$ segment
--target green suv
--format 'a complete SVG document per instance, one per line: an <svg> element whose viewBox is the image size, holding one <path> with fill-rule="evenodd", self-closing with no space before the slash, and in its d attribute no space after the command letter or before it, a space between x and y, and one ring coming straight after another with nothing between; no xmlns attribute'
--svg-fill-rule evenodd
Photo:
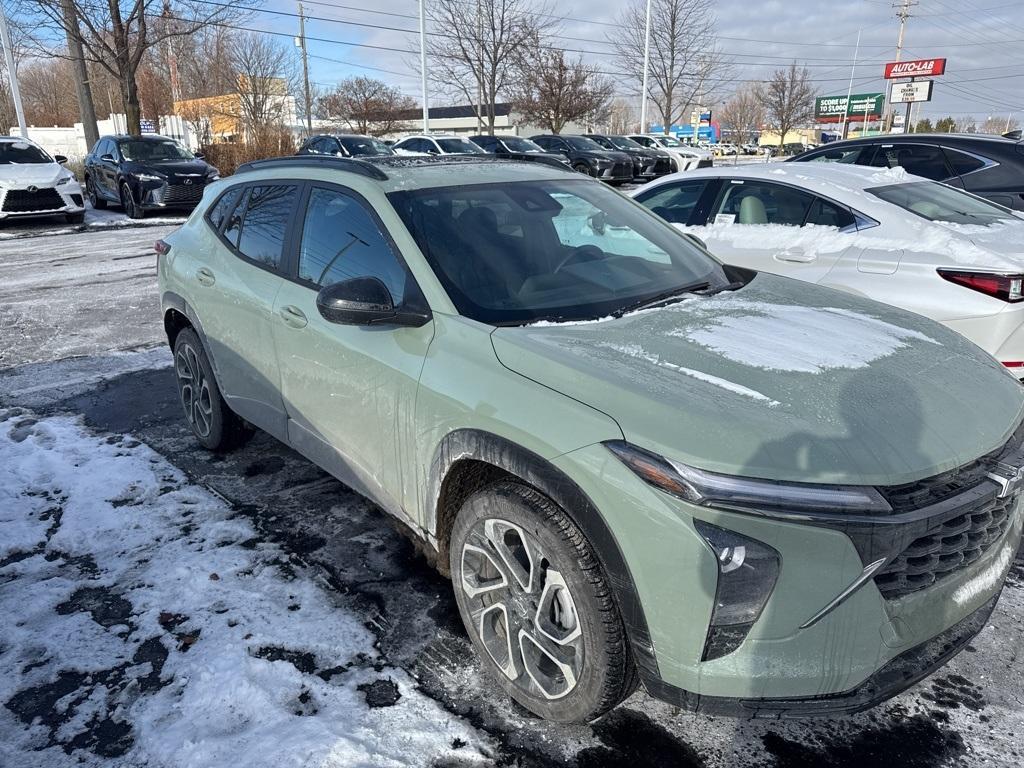
<svg viewBox="0 0 1024 768"><path fill-rule="evenodd" d="M400 520L452 585L468 635L496 683L532 712L559 721L590 721L643 685L654 696L690 709L747 716L798 716L863 710L903 690L948 660L985 626L1021 538L1024 390L996 361L954 332L917 315L804 283L723 265L642 206L597 182L559 169L482 157L353 159L297 157L254 162L210 186L189 221L157 245L163 315L184 412L198 442L223 451L257 426L290 446Z"/></svg>

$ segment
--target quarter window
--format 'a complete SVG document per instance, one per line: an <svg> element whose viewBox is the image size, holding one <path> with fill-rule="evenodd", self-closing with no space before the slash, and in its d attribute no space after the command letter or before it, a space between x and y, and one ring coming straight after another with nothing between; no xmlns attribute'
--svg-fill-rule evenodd
<svg viewBox="0 0 1024 768"><path fill-rule="evenodd" d="M806 220L806 224L834 227L841 229L855 224L855 217L849 210L822 198L816 198L812 204Z"/></svg>
<svg viewBox="0 0 1024 768"><path fill-rule="evenodd" d="M950 165L956 174L962 176L977 170L985 166L985 161L975 156L947 148L943 149Z"/></svg>
<svg viewBox="0 0 1024 768"><path fill-rule="evenodd" d="M276 268L280 265L285 237L297 196L297 187L293 185L268 185L253 187L250 191L238 243L238 250L246 257L257 263Z"/></svg>
<svg viewBox="0 0 1024 768"><path fill-rule="evenodd" d="M221 196L208 213L208 220L215 230L219 232L229 213L234 210L241 196L242 189L239 185L228 190Z"/></svg>
<svg viewBox="0 0 1024 768"><path fill-rule="evenodd" d="M396 256L375 220L357 199L338 190L316 187L311 190L305 217L299 259L299 278L320 287L357 277L377 277L387 286L396 304L401 303L405 295L407 272Z"/></svg>

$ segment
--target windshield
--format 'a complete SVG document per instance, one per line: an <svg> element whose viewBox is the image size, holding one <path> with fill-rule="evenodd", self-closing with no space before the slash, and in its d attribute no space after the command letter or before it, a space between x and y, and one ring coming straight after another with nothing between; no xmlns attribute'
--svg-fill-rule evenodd
<svg viewBox="0 0 1024 768"><path fill-rule="evenodd" d="M529 153L543 153L546 151L537 144L527 139L509 136L511 137L502 137L501 140L509 151Z"/></svg>
<svg viewBox="0 0 1024 768"><path fill-rule="evenodd" d="M0 164L30 164L53 163L54 161L48 154L36 146L26 142L15 141L13 142L0 142Z"/></svg>
<svg viewBox="0 0 1024 768"><path fill-rule="evenodd" d="M464 138L440 138L435 140L445 154L476 154L485 152L475 144L469 140Z"/></svg>
<svg viewBox="0 0 1024 768"><path fill-rule="evenodd" d="M170 139L160 140L147 140L139 139L117 142L121 152L125 160L141 162L147 162L171 160L191 160L195 157L191 152L176 142Z"/></svg>
<svg viewBox="0 0 1024 768"><path fill-rule="evenodd" d="M389 198L462 315L493 325L520 325L539 320L588 320L617 314L664 295L694 289L723 287L727 282L721 266L662 220L613 190L586 180L546 180L436 188L389 193Z"/></svg>
<svg viewBox="0 0 1024 768"><path fill-rule="evenodd" d="M657 136L656 140L664 146L671 147L683 147L684 145L679 141L673 137L669 136Z"/></svg>
<svg viewBox="0 0 1024 768"><path fill-rule="evenodd" d="M565 140L573 149L585 151L599 151L603 149L598 143L588 138L580 136L570 136L566 137L563 137Z"/></svg>
<svg viewBox="0 0 1024 768"><path fill-rule="evenodd" d="M378 139L367 137L345 137L338 139L344 148L353 156L363 156L394 155L395 153L391 148Z"/></svg>
<svg viewBox="0 0 1024 768"><path fill-rule="evenodd" d="M1008 210L986 200L981 199L936 182L924 181L876 187L866 191L879 198L931 221L972 225L988 225L994 222L1018 219Z"/></svg>
<svg viewBox="0 0 1024 768"><path fill-rule="evenodd" d="M614 147L621 149L642 149L643 147L638 143L629 138L618 136L613 136L609 137L609 140Z"/></svg>

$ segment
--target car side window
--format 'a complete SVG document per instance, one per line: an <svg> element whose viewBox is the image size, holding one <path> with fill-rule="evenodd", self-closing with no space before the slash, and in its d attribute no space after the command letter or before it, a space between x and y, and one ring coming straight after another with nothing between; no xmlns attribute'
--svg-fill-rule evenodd
<svg viewBox="0 0 1024 768"><path fill-rule="evenodd" d="M854 225L856 220L852 212L848 209L823 198L814 198L806 218L806 224L833 227L841 229Z"/></svg>
<svg viewBox="0 0 1024 768"><path fill-rule="evenodd" d="M940 147L920 144L894 144L881 146L872 161L871 166L892 168L898 166L902 167L909 173L935 181L940 181L948 178L953 175L948 167L943 153Z"/></svg>
<svg viewBox="0 0 1024 768"><path fill-rule="evenodd" d="M710 219L710 223L763 224L772 224L792 226L802 226L814 198L811 194L783 185L754 181L734 181L726 184Z"/></svg>
<svg viewBox="0 0 1024 768"><path fill-rule="evenodd" d="M229 214L234 210L241 196L242 186L235 186L223 193L207 214L207 218L209 222L214 229L219 232L222 226L227 219Z"/></svg>
<svg viewBox="0 0 1024 768"><path fill-rule="evenodd" d="M298 194L298 186L289 184L276 184L255 186L251 188L242 221L237 247L245 257L255 262L274 268L279 267L288 226Z"/></svg>
<svg viewBox="0 0 1024 768"><path fill-rule="evenodd" d="M985 166L986 162L982 159L976 156L948 148L944 148L944 152L949 163L955 173L961 176L968 174Z"/></svg>
<svg viewBox="0 0 1024 768"><path fill-rule="evenodd" d="M850 147L827 149L807 158L805 162L834 162L844 164L856 164L864 153L865 147L861 146Z"/></svg>
<svg viewBox="0 0 1024 768"><path fill-rule="evenodd" d="M700 198L708 184L708 180L694 180L671 184L667 184L648 193L637 196L637 200L657 214L671 223L688 224Z"/></svg>
<svg viewBox="0 0 1024 768"><path fill-rule="evenodd" d="M375 219L358 199L337 189L314 187L310 193L305 215L299 254L298 275L301 280L321 287L357 277L377 277L386 285L397 305L405 298L407 270L397 257Z"/></svg>

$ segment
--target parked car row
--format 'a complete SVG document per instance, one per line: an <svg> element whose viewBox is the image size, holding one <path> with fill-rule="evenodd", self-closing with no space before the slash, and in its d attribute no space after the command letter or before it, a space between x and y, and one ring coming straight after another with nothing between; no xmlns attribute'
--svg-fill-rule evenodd
<svg viewBox="0 0 1024 768"><path fill-rule="evenodd" d="M497 163L476 152L440 156L288 157L250 163L209 188L198 213L157 245L159 294L183 414L196 441L209 450L228 450L257 426L394 515L451 584L465 629L489 679L525 708L552 720L590 722L630 695L637 685L674 706L742 717L836 716L878 705L942 666L987 626L1021 540L1024 464L1024 388L983 350L934 320L856 294L864 292L903 306L902 294L933 292L944 302L1017 302L1022 280L980 276L953 252L947 275L894 243L905 241L907 221L924 221L914 237L935 237L946 220L969 231L1010 228L1019 218L964 192L890 170L783 165L688 172L650 183L631 200L595 180L543 162ZM718 260L663 219L691 228L728 258ZM814 285L838 268L856 280L841 292ZM755 259L728 243L746 227L761 250ZM632 156L624 152L603 178L632 170ZM595 153L590 144L555 136L575 153ZM805 282L778 277L791 266Z"/></svg>

